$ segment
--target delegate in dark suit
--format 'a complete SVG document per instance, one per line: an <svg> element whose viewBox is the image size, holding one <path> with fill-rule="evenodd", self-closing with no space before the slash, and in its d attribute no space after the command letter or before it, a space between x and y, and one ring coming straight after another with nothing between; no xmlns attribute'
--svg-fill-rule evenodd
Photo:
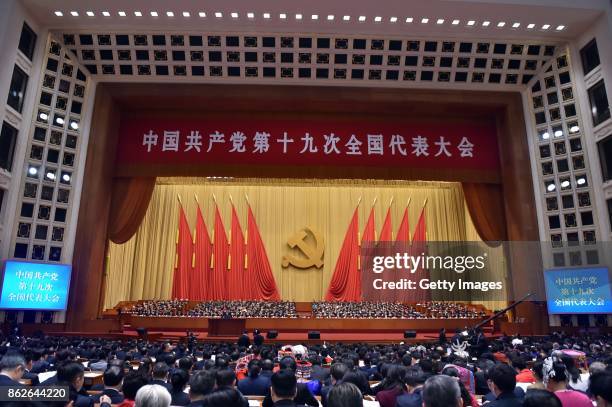
<svg viewBox="0 0 612 407"><path fill-rule="evenodd" d="M397 397L396 402L396 407L420 407L423 405L422 396L422 388L417 388L411 393L406 393L401 395Z"/></svg>
<svg viewBox="0 0 612 407"><path fill-rule="evenodd" d="M123 394L122 394L118 391L116 389L112 389L108 388L103 390L102 393L92 396L94 403L98 403L100 402L100 398L104 395L110 397L112 405L113 404L118 404L122 402L123 402L124 398Z"/></svg>
<svg viewBox="0 0 612 407"><path fill-rule="evenodd" d="M245 395L251 395L266 396L269 392L271 384L270 377L259 375L255 378L248 377L239 381L237 387L240 392Z"/></svg>

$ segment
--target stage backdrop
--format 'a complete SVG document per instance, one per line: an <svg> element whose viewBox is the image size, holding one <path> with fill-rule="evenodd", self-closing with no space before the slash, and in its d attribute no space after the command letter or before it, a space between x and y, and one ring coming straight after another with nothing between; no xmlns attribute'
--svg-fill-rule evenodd
<svg viewBox="0 0 612 407"><path fill-rule="evenodd" d="M108 243L104 308L112 308L121 300L168 299L171 295L179 211L179 195L193 234L196 222L197 197L210 234L214 224L214 193L228 234L231 226L231 198L236 208L242 229L246 231L247 195L259 227L282 299L298 301L314 301L324 299L346 231L359 199L359 229L361 234L374 200L376 230L379 235L391 198L392 229L394 238L407 203L410 198L409 212L411 235L426 200L427 241L481 241L468 212L461 183L357 180L238 179L230 180L173 177L158 178L146 214L135 235L123 244ZM296 255L297 250L289 247L286 241L304 226L317 230L325 241L324 264L322 268L298 269L290 265L287 269L282 267L283 256ZM505 281L506 270L500 267L489 271L491 279ZM495 308L504 304L488 302L486 306ZM503 251L499 249L498 256L503 256Z"/></svg>

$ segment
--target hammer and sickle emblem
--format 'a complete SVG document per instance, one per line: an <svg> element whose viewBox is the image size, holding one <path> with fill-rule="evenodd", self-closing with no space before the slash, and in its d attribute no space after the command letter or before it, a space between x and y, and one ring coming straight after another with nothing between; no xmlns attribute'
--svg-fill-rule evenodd
<svg viewBox="0 0 612 407"><path fill-rule="evenodd" d="M309 227L305 227L301 229L288 239L287 243L289 247L299 249L304 256L290 256L292 255L283 256L282 265L285 268L291 265L297 268L304 269L312 267L320 268L323 266L324 244L323 237L316 231ZM307 240L309 236L312 238Z"/></svg>

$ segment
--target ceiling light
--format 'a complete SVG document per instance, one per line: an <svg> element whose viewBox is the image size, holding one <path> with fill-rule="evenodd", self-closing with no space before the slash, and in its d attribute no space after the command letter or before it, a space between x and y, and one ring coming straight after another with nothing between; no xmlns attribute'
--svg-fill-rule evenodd
<svg viewBox="0 0 612 407"><path fill-rule="evenodd" d="M560 31L566 28L565 27L564 25L560 25L556 27L557 32L558 31Z"/></svg>
<svg viewBox="0 0 612 407"><path fill-rule="evenodd" d="M70 175L68 174L63 174L62 176L62 180L66 182L69 182L70 180Z"/></svg>
<svg viewBox="0 0 612 407"><path fill-rule="evenodd" d="M405 23L412 23L414 19L411 17L407 17L405 21L407 22Z"/></svg>
<svg viewBox="0 0 612 407"><path fill-rule="evenodd" d="M51 180L55 180L56 176L54 175L56 174L50 171L46 173L46 178L50 179Z"/></svg>
<svg viewBox="0 0 612 407"><path fill-rule="evenodd" d="M315 14L313 14L312 16L311 14L311 19L314 20L318 20L319 16Z"/></svg>
<svg viewBox="0 0 612 407"><path fill-rule="evenodd" d="M577 125L575 125L569 128L570 132L574 133L579 131L579 126Z"/></svg>
<svg viewBox="0 0 612 407"><path fill-rule="evenodd" d="M554 136L557 137L561 137L563 136L563 132L561 130L557 130L554 132Z"/></svg>
<svg viewBox="0 0 612 407"><path fill-rule="evenodd" d="M396 23L398 20L398 18L394 16L392 18L391 16L389 21L392 23Z"/></svg>
<svg viewBox="0 0 612 407"><path fill-rule="evenodd" d="M366 20L366 16L359 16L358 20L361 22L364 22Z"/></svg>
<svg viewBox="0 0 612 407"><path fill-rule="evenodd" d="M302 14L299 14L299 13L295 15L296 20L301 20L303 18Z"/></svg>
<svg viewBox="0 0 612 407"><path fill-rule="evenodd" d="M222 18L223 16L222 12L215 12L215 17L218 18Z"/></svg>
<svg viewBox="0 0 612 407"><path fill-rule="evenodd" d="M150 14L152 17L158 17L158 13L155 11L151 11Z"/></svg>
<svg viewBox="0 0 612 407"><path fill-rule="evenodd" d="M62 17L63 15L64 14L60 11L55 11L54 14L59 17Z"/></svg>
<svg viewBox="0 0 612 407"><path fill-rule="evenodd" d="M483 21L482 26L487 27L490 25L490 21Z"/></svg>
<svg viewBox="0 0 612 407"><path fill-rule="evenodd" d="M333 21L335 17L333 16L335 15L328 15L327 18L328 21Z"/></svg>
<svg viewBox="0 0 612 407"><path fill-rule="evenodd" d="M263 18L265 19L269 19L271 18L271 14L266 12L267 13L263 13Z"/></svg>
<svg viewBox="0 0 612 407"><path fill-rule="evenodd" d="M56 121L57 124L63 125L64 123L64 119L60 117L56 117L55 121Z"/></svg>
<svg viewBox="0 0 612 407"><path fill-rule="evenodd" d="M469 20L467 23L468 26L472 26L475 25L475 20Z"/></svg>
<svg viewBox="0 0 612 407"><path fill-rule="evenodd" d="M541 136L543 140L547 140L551 137L550 136L548 132L544 132Z"/></svg>
<svg viewBox="0 0 612 407"><path fill-rule="evenodd" d="M535 26L535 24L531 23L527 25L528 30L529 29L533 29Z"/></svg>
<svg viewBox="0 0 612 407"><path fill-rule="evenodd" d="M543 31L544 30L548 30L550 28L550 24L546 24L542 26Z"/></svg>
<svg viewBox="0 0 612 407"><path fill-rule="evenodd" d="M103 11L102 14L104 17L110 17L110 12L108 11Z"/></svg>
<svg viewBox="0 0 612 407"><path fill-rule="evenodd" d="M248 12L247 14L247 18L252 19L254 18L254 13L252 12Z"/></svg>
<svg viewBox="0 0 612 407"><path fill-rule="evenodd" d="M426 24L430 21L429 20L428 18L422 18L421 21L421 23Z"/></svg>
<svg viewBox="0 0 612 407"><path fill-rule="evenodd" d="M118 14L120 17L124 17L126 16L126 12L124 11L119 11Z"/></svg>
<svg viewBox="0 0 612 407"><path fill-rule="evenodd" d="M48 114L44 112L40 112L39 114L39 118L44 121L46 121L48 118Z"/></svg>
<svg viewBox="0 0 612 407"><path fill-rule="evenodd" d="M460 20L456 19L452 21L452 25L458 25L460 22Z"/></svg>
<svg viewBox="0 0 612 407"><path fill-rule="evenodd" d="M171 11L167 11L166 14L168 17L174 17L174 13Z"/></svg>
<svg viewBox="0 0 612 407"><path fill-rule="evenodd" d="M547 186L547 190L550 192L554 191L556 188L556 187L554 183L552 183Z"/></svg>
<svg viewBox="0 0 612 407"><path fill-rule="evenodd" d="M374 21L376 22L380 22L382 21L382 17L380 16L375 16Z"/></svg>
<svg viewBox="0 0 612 407"><path fill-rule="evenodd" d="M512 28L519 28L521 24L517 22L516 22L512 24Z"/></svg>
<svg viewBox="0 0 612 407"><path fill-rule="evenodd" d="M344 17L343 15L343 20L346 21L350 21L350 17L349 15L345 15Z"/></svg>
<svg viewBox="0 0 612 407"><path fill-rule="evenodd" d="M36 175L38 171L39 170L35 167L29 167L28 172L31 175Z"/></svg>
<svg viewBox="0 0 612 407"><path fill-rule="evenodd" d="M79 126L79 125L76 121L72 121L71 123L70 121L70 127L74 130L78 130Z"/></svg>
<svg viewBox="0 0 612 407"><path fill-rule="evenodd" d="M445 20L443 19L438 19L436 23L439 24L443 24Z"/></svg>
<svg viewBox="0 0 612 407"><path fill-rule="evenodd" d="M285 19L287 18L287 14L285 13L281 13L280 15L279 13L279 18L281 19Z"/></svg>
<svg viewBox="0 0 612 407"><path fill-rule="evenodd" d="M236 12L232 12L230 15L231 17L235 19L239 17L238 13Z"/></svg>
<svg viewBox="0 0 612 407"><path fill-rule="evenodd" d="M135 11L134 14L136 17L142 17L142 12L140 11Z"/></svg>
<svg viewBox="0 0 612 407"><path fill-rule="evenodd" d="M74 17L78 17L79 15L80 14L76 11L71 11L70 14Z"/></svg>
<svg viewBox="0 0 612 407"><path fill-rule="evenodd" d="M504 27L506 23L502 21L503 22L498 22L497 27L501 28Z"/></svg>
<svg viewBox="0 0 612 407"><path fill-rule="evenodd" d="M582 185L586 183L586 179L581 177L582 178L578 178L576 182L577 182L578 185Z"/></svg>
<svg viewBox="0 0 612 407"><path fill-rule="evenodd" d="M206 13L202 11L201 10L198 14L200 18L204 18L206 17Z"/></svg>
<svg viewBox="0 0 612 407"><path fill-rule="evenodd" d="M89 17L93 17L95 15L94 12L90 11L86 11L86 15Z"/></svg>
<svg viewBox="0 0 612 407"><path fill-rule="evenodd" d="M182 13L183 17L187 18L190 17L190 12L185 11Z"/></svg>
<svg viewBox="0 0 612 407"><path fill-rule="evenodd" d="M567 180L565 180L561 182L561 187L563 188L567 188L570 184L571 183Z"/></svg>

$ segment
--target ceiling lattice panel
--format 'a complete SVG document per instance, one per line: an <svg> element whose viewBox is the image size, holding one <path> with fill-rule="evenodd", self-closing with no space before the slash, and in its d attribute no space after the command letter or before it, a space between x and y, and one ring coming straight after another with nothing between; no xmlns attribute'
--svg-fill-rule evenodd
<svg viewBox="0 0 612 407"><path fill-rule="evenodd" d="M72 51L91 74L104 80L147 80L168 78L207 81L221 79L255 81L259 79L279 80L283 82L345 83L353 85L366 82L376 86L393 85L410 87L416 84L461 84L465 86L511 89L524 86L553 54L559 44L491 41L479 40L403 39L399 38L264 34L216 34L172 33L168 34L100 33L58 33L58 38Z"/></svg>

